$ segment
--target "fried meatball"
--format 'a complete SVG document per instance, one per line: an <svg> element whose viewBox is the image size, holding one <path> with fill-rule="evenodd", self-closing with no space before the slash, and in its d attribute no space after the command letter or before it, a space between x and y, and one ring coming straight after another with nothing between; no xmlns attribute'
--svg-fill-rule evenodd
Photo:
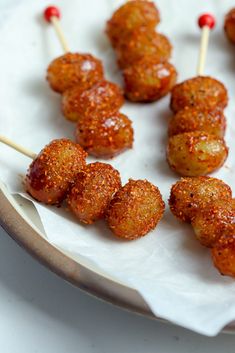
<svg viewBox="0 0 235 353"><path fill-rule="evenodd" d="M172 51L172 47L170 42L167 37L162 34L158 33L153 30L149 30L145 28L139 28L131 33L126 41L122 42L117 49L118 64L122 69L133 64L144 56L154 55L157 60L157 57L159 61L165 61L169 59Z"/></svg>
<svg viewBox="0 0 235 353"><path fill-rule="evenodd" d="M117 112L105 115L101 114L100 116L90 116L79 120L77 125L76 132L76 141L91 155L96 157L111 158L116 155L121 153L128 148L132 148L133 142L133 134L134 134L131 121L128 117L121 113Z"/></svg>
<svg viewBox="0 0 235 353"><path fill-rule="evenodd" d="M224 140L205 132L195 131L192 132L175 135L169 138L167 149L167 160L171 169L182 176L195 176L206 175L220 168L224 163L228 154L228 149Z"/></svg>
<svg viewBox="0 0 235 353"><path fill-rule="evenodd" d="M170 121L168 130L168 134L170 137L179 134L187 132L200 131L204 131L208 133L212 134L220 138L223 138L225 133L226 127L226 119L222 111L217 109L215 110L202 109L194 107L186 107L179 111L174 115Z"/></svg>
<svg viewBox="0 0 235 353"><path fill-rule="evenodd" d="M48 68L47 73L47 79L52 89L57 92L61 93L75 85L79 85L82 90L88 89L101 80L103 80L104 76L102 63L100 60L89 54L67 53L52 61Z"/></svg>
<svg viewBox="0 0 235 353"><path fill-rule="evenodd" d="M129 182L117 192L111 202L106 215L108 224L112 232L118 237L129 240L133 240L143 236L156 227L163 215L165 206L160 192L158 188L146 180L129 180Z"/></svg>
<svg viewBox="0 0 235 353"><path fill-rule="evenodd" d="M190 223L194 217L200 209L207 206L208 204L217 200L225 200L226 202L230 202L232 197L232 192L230 187L225 183L221 180L216 178L205 176L198 176L200 177L186 178L182 178L172 186L169 200L169 204L171 211L175 217L182 221Z"/></svg>
<svg viewBox="0 0 235 353"><path fill-rule="evenodd" d="M65 117L69 120L73 121L77 121L83 117L96 115L101 113L106 114L114 112L118 110L123 105L124 101L123 92L119 86L115 84L108 81L101 81L88 90L81 90L81 86L77 85L67 90L63 93L62 100L62 110Z"/></svg>
<svg viewBox="0 0 235 353"><path fill-rule="evenodd" d="M67 197L67 201L69 208L82 223L90 224L103 217L106 210L113 196L121 187L121 181L119 172L110 165L105 163L96 162L87 165L82 171L78 173L76 181Z"/></svg>
<svg viewBox="0 0 235 353"><path fill-rule="evenodd" d="M182 109L187 106L190 107L196 107L202 109L212 109L218 108L223 109L227 106L228 100L227 90L223 84L217 80L213 78L204 76L199 76L187 80L181 83L176 85L172 90L171 101L170 105L172 110L176 112Z"/></svg>
<svg viewBox="0 0 235 353"><path fill-rule="evenodd" d="M177 77L177 73L173 65L168 62L159 62L159 59L153 56L146 56L136 62L135 61L135 65L127 67L123 72L124 79L125 83L125 94L127 98L131 101L136 102L149 102L157 100L169 93L174 85Z"/></svg>
<svg viewBox="0 0 235 353"><path fill-rule="evenodd" d="M192 221L192 225L197 238L202 245L208 247L213 247L218 239L223 235L227 234L231 234L231 230L235 234L235 204L234 200L223 200L217 199L203 207L198 209Z"/></svg>
<svg viewBox="0 0 235 353"><path fill-rule="evenodd" d="M53 141L45 147L31 164L28 170L25 181L25 186L26 190L33 198L46 204L58 204L65 198L70 186L74 183L77 173L81 171L85 166L86 153L79 144L77 144L67 139L58 139Z"/></svg>
<svg viewBox="0 0 235 353"><path fill-rule="evenodd" d="M115 11L111 19L107 23L106 32L110 40L113 47L116 48L121 42L125 40L129 33L138 28L142 27L146 27L153 30L160 21L160 17L159 12L154 3L149 1L141 0L134 0L127 2Z"/></svg>
<svg viewBox="0 0 235 353"><path fill-rule="evenodd" d="M233 232L233 234L220 237L219 239L211 251L213 261L215 266L219 271L222 275L231 276L231 277L235 277L235 235Z"/></svg>
<svg viewBox="0 0 235 353"><path fill-rule="evenodd" d="M225 17L224 28L227 37L234 45L235 43L235 8L232 8Z"/></svg>

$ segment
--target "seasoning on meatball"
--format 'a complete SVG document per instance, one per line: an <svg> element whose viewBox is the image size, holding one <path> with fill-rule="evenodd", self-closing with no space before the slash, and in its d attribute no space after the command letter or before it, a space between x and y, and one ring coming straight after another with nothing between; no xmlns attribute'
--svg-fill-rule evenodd
<svg viewBox="0 0 235 353"><path fill-rule="evenodd" d="M182 176L197 176L209 174L218 169L224 164L228 154L228 149L224 140L205 132L197 131L175 135L169 138L167 149L167 160L171 169Z"/></svg>
<svg viewBox="0 0 235 353"><path fill-rule="evenodd" d="M115 11L111 19L107 23L106 32L110 40L113 47L116 48L121 41L125 40L129 33L136 29L140 27L146 27L153 30L160 21L160 17L159 12L154 3L150 1L140 0L134 0L127 2Z"/></svg>
<svg viewBox="0 0 235 353"><path fill-rule="evenodd" d="M48 68L47 73L47 79L52 89L57 92L62 93L69 88L75 85L79 85L82 90L85 90L90 88L95 84L104 78L103 68L102 63L100 60L89 54L67 53L52 61Z"/></svg>
<svg viewBox="0 0 235 353"><path fill-rule="evenodd" d="M118 237L128 240L133 240L143 236L156 227L163 215L165 207L161 194L158 188L146 180L128 180L130 181L116 193L110 204L106 216L108 224L112 232Z"/></svg>
<svg viewBox="0 0 235 353"><path fill-rule="evenodd" d="M168 62L159 62L159 59L152 56L146 56L136 62L135 61L135 65L127 67L123 72L124 79L125 83L125 94L127 98L131 101L136 102L149 102L157 100L161 98L170 92L176 81L177 73L173 65Z"/></svg>
<svg viewBox="0 0 235 353"><path fill-rule="evenodd" d="M62 100L62 110L64 115L67 119L75 122L82 118L87 116L91 116L99 114L108 114L116 111L123 105L124 101L123 92L119 86L111 82L105 80L98 83L89 89L84 91L79 85L77 85L67 90L63 93Z"/></svg>
<svg viewBox="0 0 235 353"><path fill-rule="evenodd" d="M175 217L184 222L190 223L199 210L205 207L210 203L219 200L227 202L230 202L232 198L232 192L230 187L225 183L221 180L216 178L205 176L198 176L200 177L186 178L182 178L172 186L169 200L169 204L171 211Z"/></svg>
<svg viewBox="0 0 235 353"><path fill-rule="evenodd" d="M122 69L133 64L138 60L145 56L155 55L153 56L160 61L166 61L171 57L172 47L171 43L165 35L156 32L145 28L139 28L134 31L128 36L127 40L122 42L117 49L118 64Z"/></svg>
<svg viewBox="0 0 235 353"><path fill-rule="evenodd" d="M231 277L235 277L235 234L233 233L229 235L225 235L219 238L217 242L211 251L213 261L215 266L219 271L222 275L231 276Z"/></svg>
<svg viewBox="0 0 235 353"><path fill-rule="evenodd" d="M218 109L212 110L205 109L201 109L196 107L186 107L179 111L174 115L170 121L169 125L168 132L169 137L179 134L187 132L200 131L204 131L208 133L212 134L220 138L224 137L226 126L226 119L222 111Z"/></svg>
<svg viewBox="0 0 235 353"><path fill-rule="evenodd" d="M226 234L231 234L231 232L235 232L235 200L225 200L217 199L203 207L198 209L192 221L192 225L197 238L202 245L208 247L213 247L220 237Z"/></svg>
<svg viewBox="0 0 235 353"><path fill-rule="evenodd" d="M230 10L225 17L224 28L227 37L234 45L235 43L235 8L234 8Z"/></svg>
<svg viewBox="0 0 235 353"><path fill-rule="evenodd" d="M104 115L91 116L80 119L78 122L76 130L76 141L91 155L98 157L111 158L116 155L121 153L127 149L132 148L133 142L133 134L134 134L131 121L128 117L121 113L115 111L115 113Z"/></svg>
<svg viewBox="0 0 235 353"><path fill-rule="evenodd" d="M82 223L90 224L99 219L103 218L106 210L113 196L121 187L121 181L119 172L110 165L105 163L96 162L87 165L82 171L78 173L76 181L69 193L67 197L67 201L69 208Z"/></svg>
<svg viewBox="0 0 235 353"><path fill-rule="evenodd" d="M172 89L171 100L170 106L173 111L176 112L186 107L194 107L202 109L212 109L218 108L223 109L227 106L228 100L228 96L227 91L225 87L222 83L215 79L210 77L202 76L198 76L178 84Z"/></svg>
<svg viewBox="0 0 235 353"><path fill-rule="evenodd" d="M70 187L75 181L77 173L81 171L85 166L86 153L79 144L77 144L67 139L58 139L53 141L45 147L31 164L27 173L25 181L25 186L26 190L31 196L37 200L47 204L58 204L65 198Z"/></svg>

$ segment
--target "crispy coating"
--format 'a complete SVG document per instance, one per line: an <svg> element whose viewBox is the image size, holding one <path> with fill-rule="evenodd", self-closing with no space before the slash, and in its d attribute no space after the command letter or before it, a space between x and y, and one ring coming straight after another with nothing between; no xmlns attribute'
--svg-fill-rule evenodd
<svg viewBox="0 0 235 353"><path fill-rule="evenodd" d="M73 142L67 139L57 139L49 143L40 153L34 161L30 165L26 176L25 183L26 190L31 196L37 200L47 204L58 204L65 198L69 188L75 180L77 173L83 169L86 163L85 159L87 154L80 145Z"/></svg>
<svg viewBox="0 0 235 353"><path fill-rule="evenodd" d="M217 199L203 207L198 209L192 221L192 225L197 238L202 245L208 247L214 247L214 246L220 237L226 234L231 234L231 232L235 232L235 204L234 200L225 200Z"/></svg>
<svg viewBox="0 0 235 353"><path fill-rule="evenodd" d="M194 217L200 209L206 207L208 204L217 200L224 200L229 203L232 197L232 192L230 187L225 183L221 180L216 178L205 176L198 176L200 177L186 178L182 178L172 186L169 200L169 204L171 211L175 217L182 221L190 223Z"/></svg>
<svg viewBox="0 0 235 353"><path fill-rule="evenodd" d="M225 17L224 28L227 37L234 45L235 43L235 8L234 8L230 10Z"/></svg>
<svg viewBox="0 0 235 353"><path fill-rule="evenodd" d="M141 0L132 0L134 1L129 1L115 11L111 19L107 23L106 32L110 40L113 47L115 48L123 41L128 37L129 33L136 29L140 27L146 27L153 30L160 21L160 17L159 12L154 3L149 1Z"/></svg>
<svg viewBox="0 0 235 353"><path fill-rule="evenodd" d="M132 148L133 142L133 137L134 133L131 120L126 116L119 112L115 112L115 113L104 115L89 116L79 120L77 125L76 132L76 141L91 155L98 157L111 158L116 155L121 153L127 149Z"/></svg>
<svg viewBox="0 0 235 353"><path fill-rule="evenodd" d="M187 106L190 107L195 107L203 109L212 109L218 108L223 109L227 106L228 100L227 90L223 84L217 80L213 78L204 76L199 76L187 80L181 83L176 85L172 90L171 101L170 106L173 111L176 112L182 109Z"/></svg>
<svg viewBox="0 0 235 353"><path fill-rule="evenodd" d="M209 174L221 167L224 163L228 154L228 149L224 140L205 132L197 131L175 135L169 138L167 149L167 160L171 169L182 176L197 176Z"/></svg>
<svg viewBox="0 0 235 353"><path fill-rule="evenodd" d="M136 102L147 102L156 101L170 92L176 81L177 73L173 65L168 62L159 62L159 59L153 56L146 56L135 62L135 65L127 67L123 72L124 79L125 83L125 94L127 98L131 101Z"/></svg>
<svg viewBox="0 0 235 353"><path fill-rule="evenodd" d="M219 239L211 251L213 261L215 266L219 271L222 275L231 276L231 277L235 277L235 234L233 233L229 235L225 235L219 238Z"/></svg>
<svg viewBox="0 0 235 353"><path fill-rule="evenodd" d="M106 210L113 196L121 187L121 181L119 172L110 165L105 163L96 162L87 165L77 176L76 182L68 194L67 201L69 208L82 223L90 224L99 219L103 218Z"/></svg>
<svg viewBox="0 0 235 353"><path fill-rule="evenodd" d="M108 224L112 232L118 237L128 240L133 240L145 235L151 230L154 229L162 217L164 212L165 206L160 192L158 188L146 180L129 180L129 182L117 192L111 202L106 215Z"/></svg>
<svg viewBox="0 0 235 353"><path fill-rule="evenodd" d="M144 28L139 28L134 31L128 36L127 40L122 42L117 49L118 64L122 69L133 64L144 56L154 55L160 61L164 61L168 60L171 56L172 46L169 40L165 35L158 33L153 30Z"/></svg>
<svg viewBox="0 0 235 353"><path fill-rule="evenodd" d="M52 61L47 70L47 79L52 89L57 92L62 93L69 88L75 85L79 85L82 90L88 89L101 80L103 80L104 76L102 63L100 60L89 54L67 53Z"/></svg>
<svg viewBox="0 0 235 353"><path fill-rule="evenodd" d="M123 92L121 88L117 85L111 82L105 80L98 83L89 89L87 90L81 90L80 86L75 86L67 90L63 93L62 100L62 110L64 115L67 119L75 122L84 117L96 115L101 113L105 114L109 114L116 111L123 105L124 101Z"/></svg>
<svg viewBox="0 0 235 353"><path fill-rule="evenodd" d="M204 131L209 133L215 135L220 138L223 138L225 133L226 127L226 119L222 111L218 109L214 110L202 109L194 107L186 107L179 111L174 115L170 121L169 125L168 132L169 137L179 134L187 132L198 131Z"/></svg>

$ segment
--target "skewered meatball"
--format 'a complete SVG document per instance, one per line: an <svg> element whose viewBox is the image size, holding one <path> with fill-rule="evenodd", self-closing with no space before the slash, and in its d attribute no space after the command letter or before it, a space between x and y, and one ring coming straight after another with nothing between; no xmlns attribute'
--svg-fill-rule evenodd
<svg viewBox="0 0 235 353"><path fill-rule="evenodd" d="M146 180L129 180L129 182L117 192L111 202L107 212L107 221L110 228L116 236L129 240L133 240L145 235L151 230L155 228L157 224L163 216L165 206L158 188Z"/></svg>
<svg viewBox="0 0 235 353"><path fill-rule="evenodd" d="M202 245L209 247L213 247L218 239L223 235L233 232L235 233L235 204L234 200L220 200L220 199L210 203L205 207L199 209L195 215L192 221L192 225L194 229L197 238Z"/></svg>
<svg viewBox="0 0 235 353"><path fill-rule="evenodd" d="M133 64L144 56L154 55L157 60L157 57L159 61L165 61L169 59L171 55L172 47L167 37L162 34L156 32L145 28L139 28L133 32L128 36L127 40L121 43L117 49L118 63L121 68L124 68Z"/></svg>
<svg viewBox="0 0 235 353"><path fill-rule="evenodd" d="M47 73L47 79L52 89L57 92L61 93L73 86L77 84L83 90L89 89L91 87L96 83L104 78L102 62L98 59L89 54L67 53L52 61L48 68Z"/></svg>
<svg viewBox="0 0 235 353"><path fill-rule="evenodd" d="M115 11L111 19L107 23L106 32L114 48L118 46L121 41L125 40L129 33L136 29L140 27L146 27L153 30L160 21L160 16L158 11L154 3L149 1L139 0L135 0L133 1L129 1Z"/></svg>
<svg viewBox="0 0 235 353"><path fill-rule="evenodd" d="M231 277L235 277L235 234L230 234L232 235L227 235L220 237L215 246L211 251L213 261L215 266L219 271L222 275L231 276Z"/></svg>
<svg viewBox="0 0 235 353"><path fill-rule="evenodd" d="M225 87L222 83L215 79L210 77L203 76L199 76L187 80L181 83L176 85L172 90L171 101L171 109L176 112L182 109L187 106L190 107L197 107L203 110L208 109L214 110L212 109L218 108L222 109L226 107L228 102L228 98L227 91Z"/></svg>
<svg viewBox="0 0 235 353"><path fill-rule="evenodd" d="M31 196L37 200L47 204L58 204L65 198L69 188L75 180L78 172L82 170L85 166L86 153L79 144L77 144L67 139L58 139L53 141L45 147L31 164L27 173L25 183L26 190Z"/></svg>
<svg viewBox="0 0 235 353"><path fill-rule="evenodd" d="M171 211L175 217L182 221L190 223L199 210L204 207L207 207L208 204L217 200L225 200L226 202L230 202L232 197L232 192L230 187L221 180L211 177L203 176L198 177L190 178L182 178L172 186L169 200L169 204Z"/></svg>
<svg viewBox="0 0 235 353"><path fill-rule="evenodd" d="M88 165L77 175L76 183L68 194L67 201L70 209L78 218L82 223L90 224L103 217L106 210L113 196L121 187L121 179L118 171L108 164L96 162Z"/></svg>
<svg viewBox="0 0 235 353"><path fill-rule="evenodd" d="M176 71L173 65L167 62L159 62L159 60L153 56L146 56L134 63L136 64L126 68L123 72L125 84L125 94L127 98L131 101L136 102L149 102L157 100L166 95L171 90L175 83L177 75Z"/></svg>
<svg viewBox="0 0 235 353"><path fill-rule="evenodd" d="M169 125L168 134L170 137L179 134L187 132L198 131L204 131L211 134L215 135L220 138L224 137L226 126L226 119L222 111L217 109L217 110L210 111L212 110L193 108L195 107L186 107L179 111L174 115L170 121Z"/></svg>
<svg viewBox="0 0 235 353"><path fill-rule="evenodd" d="M85 91L81 90L80 86L75 86L67 90L63 93L62 102L62 109L64 114L67 119L73 121L77 121L83 117L96 115L101 113L106 114L111 113L116 111L123 105L124 101L123 93L120 87L113 83L106 81L101 81L88 90Z"/></svg>
<svg viewBox="0 0 235 353"><path fill-rule="evenodd" d="M228 152L228 148L227 148L224 140L216 137L205 132L196 131L187 133L180 134L170 137L167 148L167 160L172 170L183 176L196 176L209 174L222 166L227 158Z"/></svg>
<svg viewBox="0 0 235 353"><path fill-rule="evenodd" d="M132 147L133 143L133 133L132 122L128 118L128 117L121 113L116 112L111 114L106 115L94 116L90 116L79 120L77 125L76 132L76 139L79 144L91 155L98 157L110 158L122 152L127 149Z"/></svg>
<svg viewBox="0 0 235 353"><path fill-rule="evenodd" d="M228 13L225 18L224 29L228 39L234 44L235 44L235 7L228 12Z"/></svg>

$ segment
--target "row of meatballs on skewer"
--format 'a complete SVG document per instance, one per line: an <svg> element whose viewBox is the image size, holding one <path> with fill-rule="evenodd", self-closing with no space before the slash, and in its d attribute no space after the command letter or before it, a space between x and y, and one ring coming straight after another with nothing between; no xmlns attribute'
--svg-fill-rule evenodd
<svg viewBox="0 0 235 353"><path fill-rule="evenodd" d="M157 100L169 93L176 81L177 73L173 65L168 61L171 56L172 50L172 46L169 40L166 36L155 31L156 26L160 23L160 16L159 11L154 3L150 1L133 0L127 2L115 11L111 18L107 23L106 32L116 53L118 64L123 73L125 95L130 101L139 102L149 102Z"/></svg>
<svg viewBox="0 0 235 353"><path fill-rule="evenodd" d="M135 239L146 234L151 230L155 228L157 224L162 217L164 212L164 204L162 197L158 188L146 180L130 180L127 184L122 187L120 173L109 164L97 162L86 165L86 158L87 154L80 145L67 139L58 139L53 141L45 147L33 161L30 166L25 181L25 189L34 199L49 205L59 205L65 200L68 207L80 222L90 224L105 217L109 226L113 233L118 237L130 240Z"/></svg>

